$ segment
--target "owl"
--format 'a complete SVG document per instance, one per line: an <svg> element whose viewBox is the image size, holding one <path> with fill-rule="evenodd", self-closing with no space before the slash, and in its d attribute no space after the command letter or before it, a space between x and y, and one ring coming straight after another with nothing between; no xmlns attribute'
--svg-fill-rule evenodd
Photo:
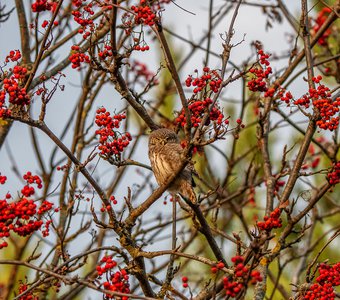
<svg viewBox="0 0 340 300"><path fill-rule="evenodd" d="M148 147L149 147L148 155L151 163L151 167L153 171L158 184L163 185L167 180L178 168L181 162L182 157L181 156L184 151L179 142L179 138L175 132L166 128L162 128L154 131L150 134ZM194 184L192 176L192 171L189 166L186 166L172 183L168 189L169 193L176 193L189 200L193 203L197 202L196 194L193 189Z"/></svg>

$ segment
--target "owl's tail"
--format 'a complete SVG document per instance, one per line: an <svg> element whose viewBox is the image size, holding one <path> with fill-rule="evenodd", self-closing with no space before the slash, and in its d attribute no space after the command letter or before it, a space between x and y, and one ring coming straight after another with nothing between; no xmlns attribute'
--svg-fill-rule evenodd
<svg viewBox="0 0 340 300"><path fill-rule="evenodd" d="M186 198L188 200L192 203L196 204L197 202L197 198L194 190L192 185L187 181L183 181L181 185L181 190L180 188L179 194L180 194L182 198Z"/></svg>

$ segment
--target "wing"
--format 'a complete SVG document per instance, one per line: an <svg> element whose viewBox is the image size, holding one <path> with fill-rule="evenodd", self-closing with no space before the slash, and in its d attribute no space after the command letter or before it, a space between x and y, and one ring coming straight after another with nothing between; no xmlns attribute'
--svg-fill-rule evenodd
<svg viewBox="0 0 340 300"><path fill-rule="evenodd" d="M183 155L184 150L180 144L170 144L173 152L174 152L172 160L176 167L172 169L174 173L177 169L178 165L182 158L182 153ZM184 170L181 172L180 177L192 183L193 186L197 186L196 185L193 180L192 175L195 171L194 167L192 163L188 163Z"/></svg>

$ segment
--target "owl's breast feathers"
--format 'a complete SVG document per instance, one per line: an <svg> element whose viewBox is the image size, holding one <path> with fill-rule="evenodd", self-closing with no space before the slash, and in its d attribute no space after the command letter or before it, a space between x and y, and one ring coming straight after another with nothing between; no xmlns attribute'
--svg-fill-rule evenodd
<svg viewBox="0 0 340 300"><path fill-rule="evenodd" d="M158 148L158 151L149 151L149 155L151 163L151 166L154 172L154 174L159 185L163 185L168 179L172 175L176 172L179 166L182 159L181 155L183 151L182 147L178 144L167 144L162 147ZM179 178L175 180L176 181L181 178L187 180L191 180L191 171L188 166L179 174Z"/></svg>
<svg viewBox="0 0 340 300"><path fill-rule="evenodd" d="M166 181L176 169L176 163L175 165L172 159L170 159L171 154L162 147L156 151L151 152L149 156L150 156L151 166L154 172L154 174L159 185L163 185Z"/></svg>

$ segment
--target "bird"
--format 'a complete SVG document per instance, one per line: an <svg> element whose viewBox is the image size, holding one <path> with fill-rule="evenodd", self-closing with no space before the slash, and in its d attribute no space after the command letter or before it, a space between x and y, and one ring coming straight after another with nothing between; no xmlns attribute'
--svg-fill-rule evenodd
<svg viewBox="0 0 340 300"><path fill-rule="evenodd" d="M184 150L180 144L178 135L172 130L166 128L162 128L153 131L149 136L148 151L149 158L151 163L151 167L157 182L160 186L164 185L169 177L177 171L183 159L182 155ZM188 200L193 203L197 203L197 198L193 188L195 184L192 177L192 166L187 165L170 185L167 190L173 194L179 194L184 200Z"/></svg>

